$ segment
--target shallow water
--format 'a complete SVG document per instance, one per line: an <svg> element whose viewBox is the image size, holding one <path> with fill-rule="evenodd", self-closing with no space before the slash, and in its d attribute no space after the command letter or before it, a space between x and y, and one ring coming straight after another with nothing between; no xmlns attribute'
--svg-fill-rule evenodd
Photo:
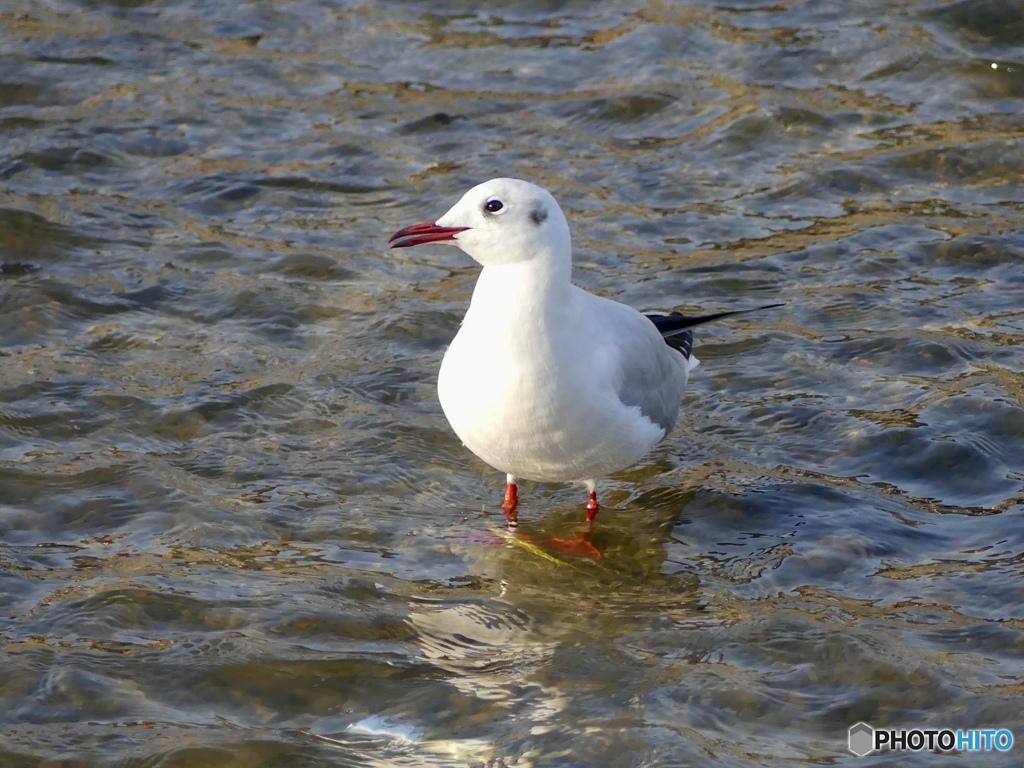
<svg viewBox="0 0 1024 768"><path fill-rule="evenodd" d="M1019 741L1010 752L984 755L985 765L1019 765L1024 744L1024 345L1024 7L1012 0L898 2L192 2L8 0L0 14L0 766L188 766L761 766L844 761L848 726L1010 728ZM441 352L456 330L477 270L452 247L386 252L386 236L402 226L440 215L472 184L497 175L524 176L552 190L574 227L578 284L646 310L712 311L785 300L787 307L702 328L682 424L645 461L607 482L594 540L604 559L555 558L496 538L503 477L472 458L447 428L433 389ZM580 488L525 484L520 529L534 539L574 535L583 517ZM944 758L921 752L902 762L929 766ZM857 765L892 764L879 753Z"/></svg>

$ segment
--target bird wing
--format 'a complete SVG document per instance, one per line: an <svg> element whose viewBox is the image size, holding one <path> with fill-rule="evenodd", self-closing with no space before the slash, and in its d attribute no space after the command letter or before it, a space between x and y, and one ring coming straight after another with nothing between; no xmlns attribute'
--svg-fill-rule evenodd
<svg viewBox="0 0 1024 768"><path fill-rule="evenodd" d="M675 423L691 363L672 352L643 315L624 305L602 299L608 317L615 320L602 329L598 343L605 348L602 357L612 374L610 378L619 401L627 407L636 407L644 417L667 434Z"/></svg>
<svg viewBox="0 0 1024 768"><path fill-rule="evenodd" d="M667 315L646 315L647 319L651 321L669 346L680 351L687 360L691 358L693 338L691 329L696 326L718 320L730 316L783 306L783 304L772 304L749 309L729 311L700 316L688 316L678 312L673 312Z"/></svg>

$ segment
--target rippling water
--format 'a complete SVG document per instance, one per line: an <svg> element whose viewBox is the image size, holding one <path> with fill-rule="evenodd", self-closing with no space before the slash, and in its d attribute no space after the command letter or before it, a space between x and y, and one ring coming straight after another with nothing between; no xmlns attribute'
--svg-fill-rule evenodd
<svg viewBox="0 0 1024 768"><path fill-rule="evenodd" d="M1020 742L985 765L1020 765L1024 676L1024 7L1017 1L568 2L7 0L0 15L0 766L146 766L760 766L843 761L848 727L861 719L879 727L1011 728ZM503 478L471 457L447 428L433 389L439 359L464 310L477 271L457 249L384 250L394 229L441 214L472 184L500 174L529 178L560 198L574 228L578 284L643 309L709 311L785 300L786 308L700 329L698 369L677 432L637 466L608 482L595 539L603 560L552 559L496 538ZM520 529L534 538L572 536L583 518L579 488L538 484L523 488ZM903 762L931 766L944 758L921 752ZM892 764L881 754L857 764Z"/></svg>

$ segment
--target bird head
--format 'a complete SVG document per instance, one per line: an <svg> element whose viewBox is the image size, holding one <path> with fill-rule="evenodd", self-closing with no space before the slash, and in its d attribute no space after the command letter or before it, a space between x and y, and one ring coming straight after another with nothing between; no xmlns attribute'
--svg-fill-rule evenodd
<svg viewBox="0 0 1024 768"><path fill-rule="evenodd" d="M396 232L389 240L391 248L408 247L430 242L452 242L483 266L496 266L538 259L568 259L571 252L569 228L563 213L551 194L539 186L518 179L498 178L483 183L469 190L458 203L436 221L413 225Z"/></svg>

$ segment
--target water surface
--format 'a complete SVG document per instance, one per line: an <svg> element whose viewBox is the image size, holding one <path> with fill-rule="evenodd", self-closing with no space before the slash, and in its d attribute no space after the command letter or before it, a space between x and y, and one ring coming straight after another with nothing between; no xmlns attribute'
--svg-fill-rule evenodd
<svg viewBox="0 0 1024 768"><path fill-rule="evenodd" d="M10 0L0 12L0 706L0 765L147 768L243 766L778 766L845 763L847 727L1011 728L1019 742L1009 753L962 759L1017 766L1024 743L1024 377L1024 10L1013 0L886 2L475 2ZM782 301L787 307L700 329L699 358L677 431L638 465L608 481L594 539L604 559L550 558L495 538L504 478L470 456L448 429L434 394L435 370L467 304L477 270L459 250L439 246L387 253L390 232L441 214L471 185L500 174L532 179L561 200L574 232L578 284L646 310L712 311ZM579 487L525 484L520 529L534 539L574 536L584 518ZM921 752L900 763L929 766L949 759ZM891 765L892 755L873 755L857 765Z"/></svg>

